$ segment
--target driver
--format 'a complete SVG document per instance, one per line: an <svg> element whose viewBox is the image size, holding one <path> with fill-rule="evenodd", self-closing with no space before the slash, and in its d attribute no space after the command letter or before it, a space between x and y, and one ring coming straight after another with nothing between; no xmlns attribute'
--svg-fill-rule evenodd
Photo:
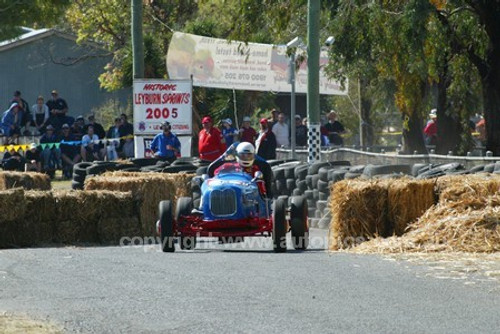
<svg viewBox="0 0 500 334"><path fill-rule="evenodd" d="M270 165L263 159L255 154L255 147L250 142L243 142L241 143L235 143L219 158L210 164L207 171L209 177L212 177L218 173L220 167L227 163L234 163L231 160L233 152L235 152L237 164L241 167L243 171L247 173L252 177L254 176L256 171L261 171L263 175L267 196L272 198L271 186L272 180L272 173Z"/></svg>

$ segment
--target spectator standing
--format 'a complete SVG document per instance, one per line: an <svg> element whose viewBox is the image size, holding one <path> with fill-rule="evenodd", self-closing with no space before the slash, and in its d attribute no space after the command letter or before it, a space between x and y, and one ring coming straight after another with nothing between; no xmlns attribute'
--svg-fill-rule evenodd
<svg viewBox="0 0 500 334"><path fill-rule="evenodd" d="M275 135L278 148L283 146L287 147L290 145L289 141L289 137L290 137L288 124L285 123L285 114L281 111L278 116L278 122L273 125L272 127L272 131Z"/></svg>
<svg viewBox="0 0 500 334"><path fill-rule="evenodd" d="M121 152L119 150L120 142L119 137L120 139L120 134L121 118L117 117L114 121L114 125L109 128L106 134L106 138L109 139L106 147L107 159L110 160L116 160L119 156Z"/></svg>
<svg viewBox="0 0 500 334"><path fill-rule="evenodd" d="M63 174L63 176L68 179L72 177L73 167L75 164L81 161L81 157L79 147L76 143L77 141L74 136L71 132L71 127L67 124L63 124L62 129L61 142L60 146Z"/></svg>
<svg viewBox="0 0 500 334"><path fill-rule="evenodd" d="M423 131L424 133L425 144L428 145L436 145L437 141L437 111L436 109L432 109L429 115L430 120L428 122Z"/></svg>
<svg viewBox="0 0 500 334"><path fill-rule="evenodd" d="M279 113L279 112L277 109L273 108L270 112L270 117L268 121L269 128L272 129L274 125L274 124L278 123Z"/></svg>
<svg viewBox="0 0 500 334"><path fill-rule="evenodd" d="M210 116L207 116L202 119L202 123L203 129L199 133L199 141L198 146L200 158L202 160L208 161L212 161L216 160L219 156L223 154L226 148L225 144L223 142L223 138L221 132L217 128L212 126L212 120Z"/></svg>
<svg viewBox="0 0 500 334"><path fill-rule="evenodd" d="M343 144L343 139L341 135L345 133L345 129L343 125L337 120L337 114L335 111L331 110L327 117L328 117L328 121L324 126L327 133L329 142L331 145L342 146Z"/></svg>
<svg viewBox="0 0 500 334"><path fill-rule="evenodd" d="M295 133L296 137L296 146L304 147L307 146L308 131L307 126L306 126L302 124L302 120L300 115L296 115L295 118L295 123L296 129Z"/></svg>
<svg viewBox="0 0 500 334"><path fill-rule="evenodd" d="M37 172L41 172L42 168L41 164L42 162L41 156L36 144L32 143L29 150L25 153L25 172L29 172L32 171Z"/></svg>
<svg viewBox="0 0 500 334"><path fill-rule="evenodd" d="M480 116L480 119L476 124L475 128L478 133L478 139L480 142L482 146L485 146L487 137L486 136L486 127L485 120L483 116Z"/></svg>
<svg viewBox="0 0 500 334"><path fill-rule="evenodd" d="M176 160L176 156L180 153L181 145L176 135L171 132L171 127L170 123L166 121L167 122L162 123L162 133L157 134L154 138L151 144L151 149L154 153L154 156L160 159L160 160L172 162Z"/></svg>
<svg viewBox="0 0 500 334"><path fill-rule="evenodd" d="M81 141L82 138L84 134L83 129L85 122L84 117L81 115L80 115L76 118L75 122L72 125L70 129L71 134L74 136L76 142L77 141Z"/></svg>
<svg viewBox="0 0 500 334"><path fill-rule="evenodd" d="M25 127L25 134L29 134L29 130L28 130L31 125L31 115L29 105L21 96L21 92L17 90L13 93L13 98L10 104L14 103L18 103L19 108L20 128Z"/></svg>
<svg viewBox="0 0 500 334"><path fill-rule="evenodd" d="M11 105L8 110L6 110L3 114L1 122L1 128L4 136L8 137L8 142L11 142L13 138L17 138L20 134L20 126L19 107L18 103L14 101Z"/></svg>
<svg viewBox="0 0 500 334"><path fill-rule="evenodd" d="M134 129L132 124L128 122L126 114L122 113L120 117L122 121L120 128L120 137L122 139L120 145L120 150L122 151L125 158L129 158L134 157L134 143L133 138L124 138L122 137L126 137L133 136L134 132Z"/></svg>
<svg viewBox="0 0 500 334"><path fill-rule="evenodd" d="M237 138L238 134L238 130L232 127L232 123L231 119L227 118L227 119L222 120L222 133L225 143L227 147L231 146L235 141Z"/></svg>
<svg viewBox="0 0 500 334"><path fill-rule="evenodd" d="M33 118L33 124L39 134L43 134L45 131L45 126L46 126L50 116L49 108L48 107L44 102L44 98L40 95L37 99L36 104L33 105L31 109Z"/></svg>
<svg viewBox="0 0 500 334"><path fill-rule="evenodd" d="M270 128L268 120L266 118L262 118L259 123L260 123L260 128L259 135L256 141L256 149L257 155L267 160L276 158L276 148L277 144L276 142L276 138L273 132Z"/></svg>
<svg viewBox="0 0 500 334"><path fill-rule="evenodd" d="M55 144L61 142L55 132L55 128L50 124L46 128L46 132L41 136L40 140L40 144L46 144L42 145L42 150L41 154L43 163L43 171L47 172L51 172L56 169L62 169L61 153L60 148Z"/></svg>
<svg viewBox="0 0 500 334"><path fill-rule="evenodd" d="M242 125L239 132L240 134L240 142L249 142L253 144L254 144L257 136L257 132L250 125L250 117L246 116L243 119Z"/></svg>
<svg viewBox="0 0 500 334"><path fill-rule="evenodd" d="M94 132L93 126L89 126L86 134L82 137L81 154L82 160L86 162L90 162L96 160L101 160L99 148L99 138Z"/></svg>
<svg viewBox="0 0 500 334"><path fill-rule="evenodd" d="M46 104L49 109L50 114L49 123L54 127L56 131L60 131L62 124L69 123L67 119L68 106L66 101L64 99L60 98L58 93L56 90L52 90L51 95L51 99L46 102Z"/></svg>

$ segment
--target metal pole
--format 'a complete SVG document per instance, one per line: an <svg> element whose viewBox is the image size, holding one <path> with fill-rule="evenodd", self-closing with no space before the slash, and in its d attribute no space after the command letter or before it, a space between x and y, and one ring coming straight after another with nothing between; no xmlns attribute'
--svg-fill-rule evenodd
<svg viewBox="0 0 500 334"><path fill-rule="evenodd" d="M135 79L144 78L144 54L143 39L142 22L143 18L142 5L142 0L131 0L131 14L132 18L131 31L132 38L133 60L133 78Z"/></svg>
<svg viewBox="0 0 500 334"><path fill-rule="evenodd" d="M290 55L290 72L291 94L291 118L290 123L291 129L290 134L291 132L291 158L295 160L296 154L296 128L295 123L296 107L295 84L295 52Z"/></svg>
<svg viewBox="0 0 500 334"><path fill-rule="evenodd" d="M320 160L320 147L321 143L320 126L319 93L319 54L320 50L319 35L319 26L320 0L308 0L308 55L307 59L308 69L307 100L307 109L309 122L308 145L308 162L313 163Z"/></svg>

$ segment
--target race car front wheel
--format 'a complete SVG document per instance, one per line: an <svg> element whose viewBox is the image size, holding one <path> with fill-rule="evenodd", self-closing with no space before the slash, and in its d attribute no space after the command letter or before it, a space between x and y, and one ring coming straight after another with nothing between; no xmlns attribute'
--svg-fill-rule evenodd
<svg viewBox="0 0 500 334"><path fill-rule="evenodd" d="M162 251L165 252L175 252L174 239L173 235L174 233L174 222L172 209L172 205L171 201L166 200L159 203L159 215L161 243Z"/></svg>
<svg viewBox="0 0 500 334"><path fill-rule="evenodd" d="M286 204L284 200L279 198L274 202L273 221L273 248L274 252L285 252L287 248L286 245L286 234L287 230L286 213Z"/></svg>
<svg viewBox="0 0 500 334"><path fill-rule="evenodd" d="M291 199L290 215L291 227L291 236L293 247L298 250L303 250L307 249L309 241L308 213L308 209L307 202L303 196L293 196Z"/></svg>

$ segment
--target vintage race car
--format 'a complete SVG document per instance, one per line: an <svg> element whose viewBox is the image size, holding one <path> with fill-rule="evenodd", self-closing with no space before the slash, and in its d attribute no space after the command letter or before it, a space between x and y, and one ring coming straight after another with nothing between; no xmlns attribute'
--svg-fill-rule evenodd
<svg viewBox="0 0 500 334"><path fill-rule="evenodd" d="M159 205L159 219L157 223L157 230L161 238L163 252L175 252L175 241L178 237L181 249L195 249L197 237L217 237L221 240L240 240L245 237L272 237L274 252L286 252L286 234L290 229L293 248L301 250L305 250L308 246L309 230L307 217L308 211L307 202L303 196L292 196L289 209L283 199L277 199L271 206L271 199L267 198L261 172L256 172L253 178L233 164L224 164L213 178L206 178L201 185L201 200L199 209L193 211L193 201L191 197L182 197L178 199L174 213L171 201L161 201Z"/></svg>

